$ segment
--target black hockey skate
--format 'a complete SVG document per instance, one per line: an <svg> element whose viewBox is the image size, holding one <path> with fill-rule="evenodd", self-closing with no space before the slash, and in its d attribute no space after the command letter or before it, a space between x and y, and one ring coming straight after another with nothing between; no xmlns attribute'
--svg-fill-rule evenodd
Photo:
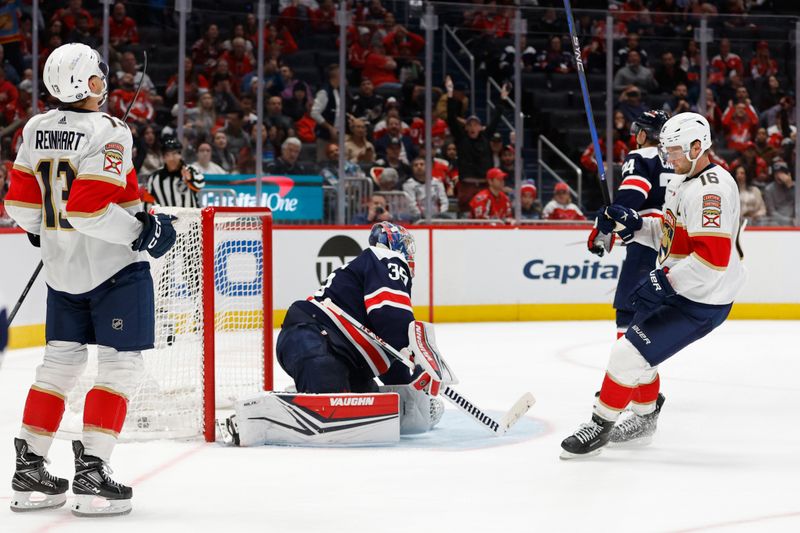
<svg viewBox="0 0 800 533"><path fill-rule="evenodd" d="M73 491L76 496L72 511L76 516L91 517L122 515L130 513L131 509L132 488L116 483L110 476L112 472L106 463L98 457L86 455L83 444L79 441L73 441L73 450L75 457L75 476L73 482Z"/></svg>
<svg viewBox="0 0 800 533"><path fill-rule="evenodd" d="M638 445L645 445L650 443L657 428L657 420L661 409L665 401L665 396L659 392L657 399L655 410L649 414L641 416L631 412L630 415L616 425L611 432L610 437L610 445L616 447L629 445L633 446Z"/></svg>
<svg viewBox="0 0 800 533"><path fill-rule="evenodd" d="M15 438L14 443L16 451L16 468L12 481L13 494L10 505L11 510L15 512L22 512L58 508L65 504L68 487L68 480L50 475L46 468L46 459L29 451L28 444L24 439Z"/></svg>
<svg viewBox="0 0 800 533"><path fill-rule="evenodd" d="M582 424L573 434L562 441L561 445L563 450L560 456L561 459L571 459L588 457L599 454L601 450L609 441L610 433L614 426L614 422L606 420L594 414L590 423Z"/></svg>

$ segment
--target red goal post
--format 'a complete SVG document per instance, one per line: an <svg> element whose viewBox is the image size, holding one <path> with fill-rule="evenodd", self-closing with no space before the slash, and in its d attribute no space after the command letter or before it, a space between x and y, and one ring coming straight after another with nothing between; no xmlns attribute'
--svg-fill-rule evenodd
<svg viewBox="0 0 800 533"><path fill-rule="evenodd" d="M232 215L236 216L249 215L260 219L261 224L262 270L262 289L261 293L262 305L263 345L263 390L272 390L273 386L272 348L273 344L272 238L272 215L270 209L260 208L232 207L205 207L200 214L203 231L203 272L216 272L215 222L217 215ZM211 442L215 440L216 372L211 372L204 381L204 436L206 441ZM216 323L215 299L215 276L204 275L203 280L203 318L204 324ZM215 368L216 328L206 328L204 330L204 369Z"/></svg>
<svg viewBox="0 0 800 533"><path fill-rule="evenodd" d="M155 348L143 351L144 376L128 399L128 412L120 437L120 441L138 441L165 438L203 438L210 442L215 440L215 410L232 408L235 401L273 387L273 322L272 213L266 208L208 207L203 209L159 208L155 211L176 216L173 223L177 236L175 245L161 258L149 260L154 288ZM88 369L70 395L59 434L64 438L79 438L82 428L82 415L85 396L94 383L97 370L96 357L90 357Z"/></svg>

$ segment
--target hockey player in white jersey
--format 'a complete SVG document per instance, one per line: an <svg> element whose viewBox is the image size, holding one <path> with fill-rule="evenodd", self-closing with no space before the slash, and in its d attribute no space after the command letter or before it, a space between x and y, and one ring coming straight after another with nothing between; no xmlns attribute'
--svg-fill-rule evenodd
<svg viewBox="0 0 800 533"><path fill-rule="evenodd" d="M606 207L599 225L601 233L616 232L624 242L638 242L658 251L657 266L633 292L634 316L626 333L613 347L601 391L595 402L591 420L562 442L562 458L569 459L597 454L609 441L610 435L620 414L628 405L637 386L647 384L658 392L658 365L690 344L706 335L725 320L746 277L738 237L740 229L740 201L736 182L726 170L710 162L708 152L712 144L709 122L697 113L681 113L668 120L661 129L659 149L666 163L670 163L678 175L668 183L663 220L641 217L635 210L615 205ZM649 412L641 412L622 422L616 430L624 432L619 441L632 440L644 434L658 412L654 401Z"/></svg>
<svg viewBox="0 0 800 533"><path fill-rule="evenodd" d="M11 182L6 201L7 211L28 234L33 245L41 247L47 286L46 345L43 363L38 368L26 401L19 438L15 439L17 458L11 505L13 511L28 511L64 505L68 481L51 475L44 464L65 408L65 400L87 364L87 344L98 344L98 374L94 386L86 395L82 439L73 442L76 470L72 488L76 496L73 513L84 516L124 514L131 510L132 489L111 480L108 462L126 416L127 399L138 383L143 367L141 351L153 347L154 333L153 289L146 252L155 257L165 254L176 239L169 216L144 214L137 193L137 181L131 158L132 136L125 122L98 111L108 92L105 79L109 70L96 51L82 44L65 44L52 52L46 62L42 78L49 92L62 102L62 106L31 118L24 128L20 149L11 172Z"/></svg>

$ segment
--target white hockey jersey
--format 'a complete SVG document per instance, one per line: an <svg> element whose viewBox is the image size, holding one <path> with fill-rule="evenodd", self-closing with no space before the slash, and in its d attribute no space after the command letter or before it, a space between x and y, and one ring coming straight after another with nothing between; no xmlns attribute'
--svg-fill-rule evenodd
<svg viewBox="0 0 800 533"><path fill-rule="evenodd" d="M721 167L712 164L691 178L677 175L671 179L667 187L663 221L657 218L643 218L643 228L635 233L634 241L658 250L658 267L669 267L668 279L675 291L686 298L699 303L719 305L732 303L747 278L743 263L743 252L739 243L740 219L740 202L737 184L730 174Z"/></svg>
<svg viewBox="0 0 800 533"><path fill-rule="evenodd" d="M132 137L127 124L104 113L62 108L32 117L23 130L22 142L11 173L11 181L6 203L8 213L25 231L41 235L41 250L47 284L56 290L79 295L94 288L131 263L147 260L146 254L131 250L131 244L141 233L142 225L133 215L142 208L138 195L138 184L132 162Z"/></svg>

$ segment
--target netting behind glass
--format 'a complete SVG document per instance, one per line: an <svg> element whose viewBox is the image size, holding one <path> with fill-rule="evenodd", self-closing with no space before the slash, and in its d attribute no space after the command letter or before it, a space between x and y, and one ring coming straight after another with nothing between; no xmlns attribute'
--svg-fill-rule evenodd
<svg viewBox="0 0 800 533"><path fill-rule="evenodd" d="M264 382L263 277L262 227L260 218L232 213L217 213L213 223L214 260L212 270L203 264L203 232L200 209L160 209L179 218L173 223L178 235L175 246L164 256L150 262L154 282L156 323L154 349L144 351L145 374L136 391L129 399L127 417L119 440L137 440L193 437L203 434L204 384L208 371L204 368L205 330L203 307L207 297L203 292L204 276L214 276L214 304L216 409L231 408L235 400L262 390ZM84 398L94 381L97 371L96 358L90 356L90 367L70 396L61 432L73 438L80 433Z"/></svg>

